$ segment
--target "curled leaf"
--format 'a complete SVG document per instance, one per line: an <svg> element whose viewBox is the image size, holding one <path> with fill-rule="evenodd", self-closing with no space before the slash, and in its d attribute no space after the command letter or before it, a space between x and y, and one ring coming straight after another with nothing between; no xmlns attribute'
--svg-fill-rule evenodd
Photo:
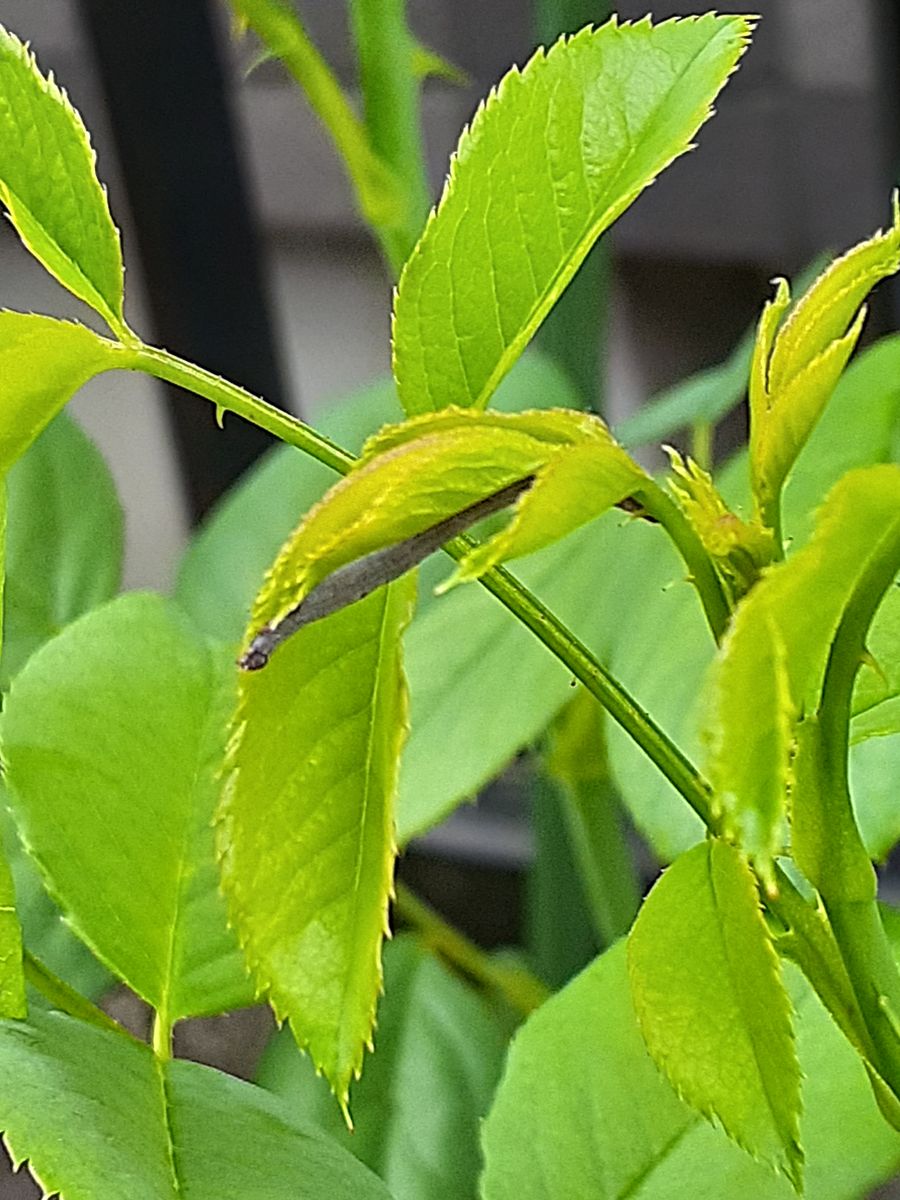
<svg viewBox="0 0 900 1200"><path fill-rule="evenodd" d="M900 269L900 203L895 193L893 204L893 223L887 231L880 231L835 260L799 299L783 322L792 298L787 280L778 279L775 297L765 305L759 324L751 367L749 395L751 422L750 444L752 485L758 509L765 523L776 526L779 495L785 479L820 416L857 343L867 313L862 301L875 284Z"/></svg>

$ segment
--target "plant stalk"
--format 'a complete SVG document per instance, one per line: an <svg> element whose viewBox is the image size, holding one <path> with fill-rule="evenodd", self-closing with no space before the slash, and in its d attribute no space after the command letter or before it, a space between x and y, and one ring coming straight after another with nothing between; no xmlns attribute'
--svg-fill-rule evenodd
<svg viewBox="0 0 900 1200"><path fill-rule="evenodd" d="M526 1017L548 999L552 992L539 980L524 968L515 968L496 961L443 919L439 914L402 883L396 885L395 912L413 928L421 941L471 978L501 995L517 1012Z"/></svg>
<svg viewBox="0 0 900 1200"><path fill-rule="evenodd" d="M382 239L395 282L421 232L428 212L430 199L426 171L420 112L420 83L413 70L415 43L407 23L406 0L350 0L349 13L357 53L367 135L373 151L392 171L402 193L402 216L394 226L375 232Z"/></svg>

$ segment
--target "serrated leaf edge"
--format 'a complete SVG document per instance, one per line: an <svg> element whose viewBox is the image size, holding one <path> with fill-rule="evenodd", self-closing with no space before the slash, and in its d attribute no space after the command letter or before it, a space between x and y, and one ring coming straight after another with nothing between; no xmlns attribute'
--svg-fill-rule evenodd
<svg viewBox="0 0 900 1200"><path fill-rule="evenodd" d="M659 30L678 24L702 24L724 19L739 27L737 59L716 90L715 96L738 68L752 36L756 17L709 12L672 18L654 24L649 14L637 20L620 22L615 14L601 26L589 25L574 34L561 36L551 47L539 46L522 69L515 64L479 103L471 120L464 126L456 148L451 154L448 171L440 198L429 214L419 238L404 266L394 292L391 320L392 369L404 410L402 378L397 352L397 299L407 278L412 274L432 226L438 219L457 184L460 163L465 160L480 133L480 124L497 104L504 102L506 94L529 79L551 55L562 53L580 41L587 41L604 30L643 29ZM471 401L471 408L483 409L503 377L519 356L552 306L546 302L548 296L565 288L578 269L587 251L603 230L615 221L645 187L652 185L663 170L679 157L697 147L695 142L690 142L660 163L652 177L609 207L590 224L564 267L553 279L522 326L526 333L521 333L508 344L478 396ZM714 97L704 107L694 133L715 113ZM417 411L409 415L423 415Z"/></svg>

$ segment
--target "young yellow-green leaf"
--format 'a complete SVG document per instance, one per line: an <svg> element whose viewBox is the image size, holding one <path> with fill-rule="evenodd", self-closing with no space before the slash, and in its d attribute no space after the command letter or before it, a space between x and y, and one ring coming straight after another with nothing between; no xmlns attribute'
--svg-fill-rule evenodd
<svg viewBox="0 0 900 1200"><path fill-rule="evenodd" d="M252 989L219 894L211 824L234 689L232 660L198 641L186 617L170 602L154 595L131 593L93 611L72 624L33 655L14 681L4 704L2 738L10 805L24 844L38 864L46 886L74 928L109 968L170 1020L220 1012L251 1002Z"/></svg>
<svg viewBox="0 0 900 1200"><path fill-rule="evenodd" d="M218 816L223 885L233 922L260 990L267 994L279 1018L288 1020L299 1045L307 1049L345 1107L351 1077L359 1073L365 1045L370 1042L381 979L381 952L395 857L394 807L400 752L406 730L407 698L400 657L400 637L412 615L416 579L412 574L295 634L263 671L243 673L227 764L228 776ZM277 565L271 591L261 593L252 617L254 630L273 616L268 597L278 591Z"/></svg>
<svg viewBox="0 0 900 1200"><path fill-rule="evenodd" d="M628 496L648 480L642 469L615 443L603 422L593 416L572 411L552 410L509 414L450 409L387 428L367 443L358 466L334 486L309 513L285 545L263 589L259 604L269 615L264 627L257 626L246 662L266 640L266 656L292 625L294 612L317 585L330 576L329 588L341 583L338 570L354 565L354 599L373 587L365 572L376 565L368 558L439 529L433 550L452 535L442 524L496 498L509 506L519 497L518 509L506 527L463 559L456 578L475 579L500 559L526 554L546 546ZM332 609L348 602L338 586ZM399 569L409 569L417 560L412 559Z"/></svg>
<svg viewBox="0 0 900 1200"><path fill-rule="evenodd" d="M628 940L628 961L634 1007L643 1038L652 1058L688 1104L721 1126L743 1149L783 1171L800 1191L802 1153L799 1142L800 1076L793 1036L790 1004L781 980L778 961L761 911L755 878L738 850L717 838L692 848L663 873L642 907Z"/></svg>
<svg viewBox="0 0 900 1200"><path fill-rule="evenodd" d="M614 18L599 29L588 27L547 51L540 49L523 70L513 69L479 109L453 157L446 189L401 277L394 309L394 371L403 408L412 415L453 405L483 407L572 278L594 242L671 161L691 147L691 139L710 114L712 101L733 71L749 39L751 24L745 17L706 15L652 25L648 19L622 25Z"/></svg>
<svg viewBox="0 0 900 1200"><path fill-rule="evenodd" d="M774 554L774 541L771 531L757 520L746 522L731 511L722 498L710 475L689 458L685 461L674 448L666 446L673 474L668 485L722 576L726 579L732 596L735 600L745 593L757 580L762 569L772 561Z"/></svg>
<svg viewBox="0 0 900 1200"><path fill-rule="evenodd" d="M783 325L782 320L790 304L790 288L784 279L779 280L774 299L766 304L759 323L750 374L751 452L751 479L759 514L771 525L776 519L780 491L792 466L828 400L858 340L867 311L861 304L870 290L879 281L900 269L900 205L895 195L893 225L847 252L824 272L794 306Z"/></svg>
<svg viewBox="0 0 900 1200"><path fill-rule="evenodd" d="M119 236L110 214L106 194L95 174L95 155L81 119L52 77L43 78L30 52L15 36L0 26L0 197L27 248L63 286L98 312L117 335L127 332L123 317L123 271Z"/></svg>
<svg viewBox="0 0 900 1200"><path fill-rule="evenodd" d="M116 365L116 346L81 325L43 316L4 311L0 315L0 473L4 473L80 387L94 376Z"/></svg>
<svg viewBox="0 0 900 1200"><path fill-rule="evenodd" d="M197 1064L177 1060L160 1063L146 1046L64 1015L35 1010L27 1022L0 1021L0 1130L15 1165L26 1161L45 1196L59 1195L67 1200L97 1200L101 1197L126 1197L130 1200L270 1200L289 1196L294 1200L391 1200L385 1186L358 1161L311 1125L299 1122L287 1106L259 1088Z"/></svg>
<svg viewBox="0 0 900 1200"><path fill-rule="evenodd" d="M771 863L783 843L793 735L799 715L815 711L831 643L849 598L873 557L900 538L900 466L884 464L848 472L830 492L819 512L816 530L810 542L785 562L772 567L739 606L712 673L712 709L706 726L709 740L709 775L726 832L738 840L767 879L771 880Z"/></svg>

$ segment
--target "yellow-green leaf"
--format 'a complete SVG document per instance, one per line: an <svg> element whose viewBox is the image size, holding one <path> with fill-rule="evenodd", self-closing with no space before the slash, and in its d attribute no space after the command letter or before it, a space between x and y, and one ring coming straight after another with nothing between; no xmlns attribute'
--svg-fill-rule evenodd
<svg viewBox="0 0 900 1200"><path fill-rule="evenodd" d="M747 44L752 24L745 18L708 14L654 25L648 19L622 25L614 18L599 29L588 27L547 51L540 49L521 72L515 67L485 102L461 138L441 201L401 275L394 311L394 371L403 408L411 414L457 405L483 408L578 269L593 243L672 160L686 151Z"/></svg>
<svg viewBox="0 0 900 1200"><path fill-rule="evenodd" d="M117 347L82 325L44 316L4 311L0 313L0 473L4 473L79 388L94 376L116 365Z"/></svg>
<svg viewBox="0 0 900 1200"><path fill-rule="evenodd" d="M510 524L463 558L456 578L475 579L497 561L541 549L606 510L646 483L647 476L613 440L604 423L595 417L565 409L509 414L450 409L437 414L428 414L387 429L367 443L359 464L327 493L285 545L263 589L259 605L268 615L263 634L290 626L286 620L317 585L352 563L365 568L369 557L442 527L442 523L495 496L510 504L520 495ZM344 603L371 590L363 577L360 591L354 575L354 589ZM432 548L451 537L446 531ZM341 607L339 597L330 607Z"/></svg>
<svg viewBox="0 0 900 1200"><path fill-rule="evenodd" d="M228 762L228 777L218 817L222 879L232 918L260 991L267 995L280 1019L287 1019L300 1046L307 1049L344 1106L352 1076L359 1073L365 1045L370 1042L381 977L380 954L395 856L394 809L400 752L406 729L407 697L400 656L400 637L412 614L416 582L411 575L295 634L263 671L243 673ZM253 629L272 619L271 596L278 594L277 565L272 589L262 592L253 615Z"/></svg>
<svg viewBox="0 0 900 1200"><path fill-rule="evenodd" d="M63 286L98 312L118 335L126 331L123 316L123 271L119 236L110 214L106 194L95 173L95 155L81 119L52 77L42 77L30 52L15 36L0 26L0 197L27 248Z"/></svg>
<svg viewBox="0 0 900 1200"><path fill-rule="evenodd" d="M753 874L736 848L713 838L690 849L662 874L642 907L628 940L628 961L634 1005L641 1033L652 1058L687 1103L711 1120L720 1122L726 1133L750 1153L786 1173L799 1192L803 1157L799 1142L800 1074L794 1042L790 1006L760 905Z"/></svg>
<svg viewBox="0 0 900 1200"><path fill-rule="evenodd" d="M880 231L835 260L797 301L782 324L792 298L787 280L778 280L775 297L765 305L759 324L750 373L751 453L751 477L758 510L767 523L776 525L780 491L790 470L820 416L858 340L866 314L866 308L861 306L871 287L900 268L900 206L895 195L893 225L885 232Z"/></svg>
<svg viewBox="0 0 900 1200"><path fill-rule="evenodd" d="M782 848L794 736L799 718L816 710L829 650L847 603L873 558L900 535L900 467L890 463L851 471L835 485L819 511L817 526L811 541L788 560L771 568L739 606L712 673L712 709L706 726L710 745L709 774L725 831L740 842L770 883L772 859Z"/></svg>

